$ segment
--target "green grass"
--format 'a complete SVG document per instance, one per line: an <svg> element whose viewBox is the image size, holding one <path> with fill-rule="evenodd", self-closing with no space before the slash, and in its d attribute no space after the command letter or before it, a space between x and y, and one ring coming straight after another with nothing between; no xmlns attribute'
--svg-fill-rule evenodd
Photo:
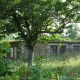
<svg viewBox="0 0 80 80"><path fill-rule="evenodd" d="M38 64L37 62L36 64L36 60L35 58L35 62L34 66L33 66L30 68L27 67L27 63L22 61L16 60L18 61L11 61L10 65L8 66L14 66L16 68L17 72L11 76L7 75L4 77L3 76L1 80L19 80L19 76L20 78L22 74L20 74L20 72L21 70L26 71L27 71L27 72L24 77L27 75L28 79L26 80L37 80L36 76L37 77L38 77L39 80L80 80L80 54L65 54L63 55L56 56L50 57L43 57L39 58ZM57 77L57 79L55 78L53 77ZM40 66L39 64L40 61Z"/></svg>
<svg viewBox="0 0 80 80"><path fill-rule="evenodd" d="M62 70L61 75L66 75L66 76L74 78L74 77L79 78L80 78L80 54L65 54L61 56L55 56L48 58L47 63L46 61L43 65L43 68L48 68L46 69L50 68L48 69L53 68L57 68L62 67Z"/></svg>

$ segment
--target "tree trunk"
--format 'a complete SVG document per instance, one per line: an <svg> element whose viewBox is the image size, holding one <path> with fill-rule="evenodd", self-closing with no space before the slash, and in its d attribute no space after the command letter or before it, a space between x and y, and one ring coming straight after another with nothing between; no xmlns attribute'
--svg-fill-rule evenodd
<svg viewBox="0 0 80 80"><path fill-rule="evenodd" d="M32 66L33 64L34 54L33 50L35 49L32 47L30 48L28 48L28 67Z"/></svg>

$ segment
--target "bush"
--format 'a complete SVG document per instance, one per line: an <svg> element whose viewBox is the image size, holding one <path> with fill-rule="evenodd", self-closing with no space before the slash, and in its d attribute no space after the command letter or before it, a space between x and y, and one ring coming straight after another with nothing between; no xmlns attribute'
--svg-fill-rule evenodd
<svg viewBox="0 0 80 80"><path fill-rule="evenodd" d="M54 56L51 58L52 57L47 57L47 58L43 56L36 56L34 62L35 60L35 64L33 66L29 67L28 67L25 65L23 65L23 62L18 63L21 65L20 67L18 64L19 67L16 72L17 73L14 73L11 75L6 74L1 80L78 80L80 77L80 55L74 56L74 58L72 54L72 58L69 54L69 56L67 55L63 55L63 56ZM66 56L68 57L64 57ZM15 62L17 63L19 62Z"/></svg>
<svg viewBox="0 0 80 80"><path fill-rule="evenodd" d="M0 76L3 75L5 75L3 74L7 72L7 60L6 62L5 58L8 52L9 54L11 52L10 48L10 44L7 42L2 42L1 40L0 45Z"/></svg>

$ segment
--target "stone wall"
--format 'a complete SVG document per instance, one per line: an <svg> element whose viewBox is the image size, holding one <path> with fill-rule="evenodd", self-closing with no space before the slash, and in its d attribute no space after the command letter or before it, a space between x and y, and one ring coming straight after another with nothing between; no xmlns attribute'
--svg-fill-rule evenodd
<svg viewBox="0 0 80 80"><path fill-rule="evenodd" d="M63 54L68 53L79 53L80 51L80 42L48 42L48 44L41 43L37 43L34 48L34 56L39 55L44 55L45 56L50 55L50 56ZM11 46L11 51L12 51L10 55L8 56L12 59L17 59L21 58L25 60L27 60L28 55L28 51L26 47L25 46L24 42L22 41L17 41L13 42L10 42Z"/></svg>

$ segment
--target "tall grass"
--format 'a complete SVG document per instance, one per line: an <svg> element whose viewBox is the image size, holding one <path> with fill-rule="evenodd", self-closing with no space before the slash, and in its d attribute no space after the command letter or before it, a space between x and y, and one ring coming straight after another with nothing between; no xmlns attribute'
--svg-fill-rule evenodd
<svg viewBox="0 0 80 80"><path fill-rule="evenodd" d="M72 78L74 77L79 78L79 80L80 80L80 56L79 52L78 54L76 53L74 54L70 53L72 54L69 53L67 54L60 55L58 56L48 57L45 63L41 66L44 66L42 67L47 69L54 68L61 68L62 69L61 74L61 75L65 75L69 77L73 77Z"/></svg>
<svg viewBox="0 0 80 80"><path fill-rule="evenodd" d="M73 67L80 66L79 63L80 65L80 54L74 54L70 53L72 54L69 53L67 54L65 54L57 56L47 57L46 61L43 65L47 67L49 66L52 67L63 66L61 65L72 66Z"/></svg>
<svg viewBox="0 0 80 80"><path fill-rule="evenodd" d="M35 61L34 66L33 66L29 68L28 69L27 64L26 62L18 61L20 60L16 61L12 61L10 64L10 66L15 66L16 68L17 73L16 71L16 73L10 76L9 75L5 75L5 77L0 78L2 80L15 80L13 79L18 80L21 78L19 77L26 77L27 75L27 79L25 78L24 80L80 80L80 54L76 54L68 53L69 54L65 54L56 56L51 56L53 57L49 56L45 57L44 56L40 58L40 56L36 58L35 57Z"/></svg>

